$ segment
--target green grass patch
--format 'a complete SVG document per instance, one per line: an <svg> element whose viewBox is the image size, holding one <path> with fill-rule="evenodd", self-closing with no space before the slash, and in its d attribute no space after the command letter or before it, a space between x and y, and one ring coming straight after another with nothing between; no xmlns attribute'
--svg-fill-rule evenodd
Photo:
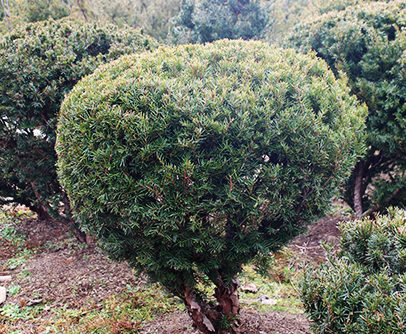
<svg viewBox="0 0 406 334"><path fill-rule="evenodd" d="M33 214L28 211L21 210L19 211L0 211L0 252L4 255L0 257L0 271L11 270L16 269L27 262L33 255L37 253L38 249L34 248L28 249L26 246L26 236L19 227L19 225L23 219L30 218Z"/></svg>
<svg viewBox="0 0 406 334"><path fill-rule="evenodd" d="M299 273L302 266L302 260L299 254L285 247L280 253L273 255L273 259L272 264L265 276L258 274L253 266L249 265L245 267L243 272L239 278L242 286L246 283L253 283L258 290L256 293L240 290L240 300L243 309L247 309L260 312L267 312L271 310L282 311L297 314L303 314L302 304L295 288L295 281ZM274 305L267 305L265 300L273 300L277 303Z"/></svg>

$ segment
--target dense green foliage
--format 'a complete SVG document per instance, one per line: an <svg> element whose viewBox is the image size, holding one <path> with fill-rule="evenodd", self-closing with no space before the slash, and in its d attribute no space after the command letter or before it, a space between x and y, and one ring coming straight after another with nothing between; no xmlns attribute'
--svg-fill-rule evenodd
<svg viewBox="0 0 406 334"><path fill-rule="evenodd" d="M68 20L45 22L24 25L4 36L0 41L0 204L10 201L27 205L41 216L47 212L57 215L64 194L60 187L56 177L56 155L54 150L57 113L65 94L84 76L91 73L97 66L125 54L143 51L155 47L156 43L153 39L144 36L134 29L120 29L112 25L86 24ZM65 199L65 209L69 208Z"/></svg>
<svg viewBox="0 0 406 334"><path fill-rule="evenodd" d="M0 32L12 31L11 30L20 24L31 22L44 21L42 20L52 19L56 20L74 14L75 10L71 5L77 2L61 0L4 0L4 7L0 7Z"/></svg>
<svg viewBox="0 0 406 334"><path fill-rule="evenodd" d="M377 216L376 220L366 219L341 224L342 239L341 244L342 249L337 258L329 257L328 262L323 264L317 270L307 270L300 285L300 290L304 305L315 333L349 333L358 334L367 333L371 334L382 333L392 334L405 332L406 324L406 211L402 210L389 209L388 214L384 216Z"/></svg>
<svg viewBox="0 0 406 334"><path fill-rule="evenodd" d="M406 3L402 1L393 1L388 3L376 2L353 7L341 12L333 12L300 24L294 29L286 44L304 53L313 50L328 63L338 77L341 71L347 74L353 94L366 103L369 111L367 122L368 138L367 144L369 148L367 155L357 165L345 190L344 198L355 210L359 216L381 209L388 205L400 205L406 203L406 107L406 64L405 60L406 44Z"/></svg>
<svg viewBox="0 0 406 334"><path fill-rule="evenodd" d="M254 39L258 39L268 22L268 14L261 6L259 2L255 0L183 0L181 6L181 10L178 16L174 20L169 38L171 42L175 44L196 43L204 43L226 38L231 39L242 39L247 40Z"/></svg>
<svg viewBox="0 0 406 334"><path fill-rule="evenodd" d="M331 11L341 11L351 6L368 3L369 2L376 2L376 0L311 0L313 1L305 0L274 0L272 6L271 20L274 22L265 32L266 40L270 42L280 42L289 34L290 30L297 24L310 18L322 15ZM392 0L386 0L387 3Z"/></svg>
<svg viewBox="0 0 406 334"><path fill-rule="evenodd" d="M92 17L98 20L104 20L122 26L126 24L133 27L140 27L148 34L160 41L164 41L167 37L171 22L171 18L179 14L181 0L108 0L95 0L91 9Z"/></svg>
<svg viewBox="0 0 406 334"><path fill-rule="evenodd" d="M26 0L26 20L29 22L34 22L46 20L51 18L55 20L65 17L70 15L71 10L67 3L63 1L59 0Z"/></svg>
<svg viewBox="0 0 406 334"><path fill-rule="evenodd" d="M345 80L337 80L324 62L316 59L315 55L306 56L274 48L264 43L222 40L213 44L180 46L176 48L161 48L151 54L124 57L100 68L80 82L66 98L61 109L56 146L60 180L70 197L76 217L85 231L96 236L113 259L125 259L182 298L201 283L212 281L220 290L220 281L230 283L243 265L256 257L259 263L303 230L306 223L325 212L330 198L338 185L349 173L362 151L362 145L365 108L358 106L355 98L349 96Z"/></svg>
<svg viewBox="0 0 406 334"><path fill-rule="evenodd" d="M6 31L22 23L41 21L51 18L57 19L68 16L73 19L90 22L97 21L95 22L111 23L121 27L127 25L136 28L141 28L147 34L161 41L166 39L171 22L171 18L179 14L181 0L77 0L73 1L63 0L8 0L10 17L4 18L4 11L0 8L0 31Z"/></svg>

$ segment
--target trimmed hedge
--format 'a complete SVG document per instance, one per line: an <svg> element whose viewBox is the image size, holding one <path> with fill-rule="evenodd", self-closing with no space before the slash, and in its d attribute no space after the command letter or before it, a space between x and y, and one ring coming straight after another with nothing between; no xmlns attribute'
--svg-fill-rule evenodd
<svg viewBox="0 0 406 334"><path fill-rule="evenodd" d="M155 48L157 44L153 38L142 35L140 31L131 28L121 29L113 25L103 25L95 23L83 23L70 20L49 21L22 25L0 39L0 180L0 204L15 202L27 205L42 217L47 217L49 212L58 217L61 201L65 201L64 212L69 215L69 206L57 180L56 171L56 155L54 149L57 114L64 97L82 77L93 72L97 67L124 54L135 53Z"/></svg>
<svg viewBox="0 0 406 334"><path fill-rule="evenodd" d="M303 281L298 286L313 329L315 333L367 333L371 334L380 333L404 333L406 329L406 211L390 208L387 215L379 216L375 219L365 219L341 224L340 228L342 234L341 245L342 249L337 258L330 256L327 263L322 264L318 269L305 271Z"/></svg>
<svg viewBox="0 0 406 334"><path fill-rule="evenodd" d="M330 199L340 182L346 178L362 151L364 119L366 109L349 96L345 80L337 80L324 62L311 55L302 55L272 47L264 43L222 40L212 44L180 46L176 48L161 48L151 54L123 57L98 69L79 83L66 98L61 109L57 132L58 172L60 180L70 197L76 217L85 231L96 236L113 259L127 261L161 283L186 302L192 315L198 309L190 304L195 292L202 297L201 311L205 311L204 291L197 292L199 282L215 284L221 312L227 316L239 309L235 299L237 283L234 278L244 264L254 259L259 265L268 258L269 251L275 251L303 230L306 224L326 211ZM208 312L215 327L220 318Z"/></svg>

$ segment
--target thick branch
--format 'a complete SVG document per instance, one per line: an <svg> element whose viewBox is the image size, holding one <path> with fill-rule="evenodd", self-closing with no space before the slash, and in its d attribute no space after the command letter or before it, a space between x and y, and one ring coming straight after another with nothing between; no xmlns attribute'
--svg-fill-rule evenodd
<svg viewBox="0 0 406 334"><path fill-rule="evenodd" d="M1 0L1 2L3 9L5 19L8 26L8 29L12 28L12 24L10 20L11 19L11 15L8 0L7 3L7 9L4 1L5 0Z"/></svg>
<svg viewBox="0 0 406 334"><path fill-rule="evenodd" d="M367 216L379 210L385 206L391 201L401 192L402 188L397 188L393 193L383 204L384 205L379 204L371 208L362 214L363 218L365 216Z"/></svg>
<svg viewBox="0 0 406 334"><path fill-rule="evenodd" d="M82 14L83 15L86 22L88 21L88 17L87 17L85 9L81 6L80 1L81 0L77 0L76 2Z"/></svg>

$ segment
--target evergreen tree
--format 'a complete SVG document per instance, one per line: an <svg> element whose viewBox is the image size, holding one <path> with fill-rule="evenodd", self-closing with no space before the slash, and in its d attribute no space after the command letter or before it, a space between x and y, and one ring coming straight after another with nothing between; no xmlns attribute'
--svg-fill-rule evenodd
<svg viewBox="0 0 406 334"><path fill-rule="evenodd" d="M51 18L55 20L65 17L70 15L71 11L68 5L64 2L60 0L26 0L26 14L25 12L27 22L32 22L43 21Z"/></svg>
<svg viewBox="0 0 406 334"><path fill-rule="evenodd" d="M52 20L23 25L2 37L0 43L0 204L14 202L26 205L38 214L40 218L47 218L50 214L57 217L62 210L69 217L69 203L57 180L55 163L56 159L54 148L57 113L65 94L84 76L90 73L100 65L128 53L136 53L156 46L156 42L151 38L144 36L138 31L131 28L121 29L113 25L87 24L70 20Z"/></svg>
<svg viewBox="0 0 406 334"><path fill-rule="evenodd" d="M178 16L174 18L173 26L171 27L169 39L173 44L196 43L204 43L226 38L231 39L242 39L247 40L254 39L258 39L268 23L268 13L263 9L258 1L242 0L182 0L181 11Z"/></svg>
<svg viewBox="0 0 406 334"><path fill-rule="evenodd" d="M371 220L366 218L341 224L341 251L335 256L329 254L328 261L316 269L307 269L298 285L305 309L311 321L310 323L315 333L325 334L329 333L372 334L382 333L389 334L405 334L406 321L406 211L397 209L389 208L387 215L377 215L376 219Z"/></svg>
<svg viewBox="0 0 406 334"><path fill-rule="evenodd" d="M352 93L367 104L369 112L367 122L368 139L367 143L368 151L365 157L358 162L344 190L343 197L359 217L381 210L390 205L404 206L406 202L406 84L406 64L405 60L406 46L406 3L402 1L392 1L388 3L374 2L348 8L341 12L332 12L304 22L295 27L285 44L305 53L311 50L317 51L317 55L324 58L337 76L344 72L348 77Z"/></svg>
<svg viewBox="0 0 406 334"><path fill-rule="evenodd" d="M125 260L157 281L183 300L197 327L204 333L220 333L226 323L231 327L225 330L230 333L239 310L237 275L245 264L253 260L260 268L266 268L269 251L276 251L303 230L306 224L324 213L337 186L348 176L355 162L362 153L365 108L349 95L345 79L336 80L324 62L311 55L307 56L274 48L262 42L221 40L211 44L182 45L175 48L160 48L152 53L123 57L102 67L78 83L64 101L59 118L57 144L59 178L71 199L75 216L85 232L96 236L112 259ZM214 292L218 305L206 297L212 283L215 287Z"/></svg>
<svg viewBox="0 0 406 334"><path fill-rule="evenodd" d="M155 38L160 41L164 41L167 37L170 25L170 19L179 13L180 7L180 0L128 0L124 1L116 0L95 0L93 7L93 14L97 19L105 20L120 26L127 25L140 28L147 34Z"/></svg>
<svg viewBox="0 0 406 334"><path fill-rule="evenodd" d="M272 6L273 8L271 17L273 24L264 32L266 41L280 43L289 33L294 26L302 21L308 20L311 17L315 17L333 11L341 11L351 6L368 3L369 2L375 2L378 0L274 0ZM387 3L392 0L386 0Z"/></svg>

